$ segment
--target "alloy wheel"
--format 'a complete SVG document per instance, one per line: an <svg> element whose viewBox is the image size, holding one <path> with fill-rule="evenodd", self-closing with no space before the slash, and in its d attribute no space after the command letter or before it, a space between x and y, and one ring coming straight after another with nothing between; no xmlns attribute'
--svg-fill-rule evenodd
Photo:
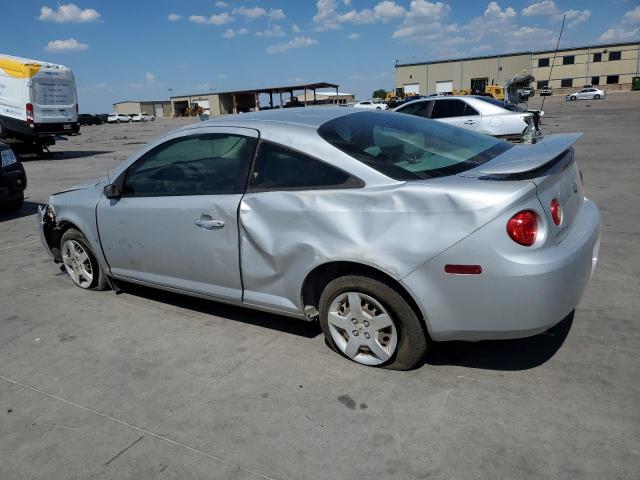
<svg viewBox="0 0 640 480"><path fill-rule="evenodd" d="M62 247L62 258L65 269L74 282L79 286L86 289L90 287L93 281L93 269L89 255L84 247L78 242L74 240L67 240Z"/></svg>

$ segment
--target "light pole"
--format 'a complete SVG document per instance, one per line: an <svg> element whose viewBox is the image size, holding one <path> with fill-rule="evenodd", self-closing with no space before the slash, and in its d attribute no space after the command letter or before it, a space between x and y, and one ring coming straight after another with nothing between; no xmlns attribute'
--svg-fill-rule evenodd
<svg viewBox="0 0 640 480"><path fill-rule="evenodd" d="M175 112L173 106L173 102L171 99L173 88L168 88L169 96L169 100L171 103L171 112L172 118L175 118Z"/></svg>

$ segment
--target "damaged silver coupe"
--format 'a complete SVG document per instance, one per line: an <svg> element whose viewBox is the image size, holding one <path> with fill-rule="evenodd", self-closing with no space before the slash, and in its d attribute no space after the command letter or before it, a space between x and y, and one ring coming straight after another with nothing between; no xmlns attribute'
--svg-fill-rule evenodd
<svg viewBox="0 0 640 480"><path fill-rule="evenodd" d="M585 197L572 146L580 134L549 135L535 144L517 145L438 122L403 114L317 107L227 116L182 128L153 142L126 161L109 177L50 196L50 204L39 209L39 229L45 248L80 288L102 290L121 280L320 322L328 344L344 356L361 364L408 370L419 364L432 341L521 338L543 332L566 317L577 306L595 268L599 243L599 214L597 206Z"/></svg>

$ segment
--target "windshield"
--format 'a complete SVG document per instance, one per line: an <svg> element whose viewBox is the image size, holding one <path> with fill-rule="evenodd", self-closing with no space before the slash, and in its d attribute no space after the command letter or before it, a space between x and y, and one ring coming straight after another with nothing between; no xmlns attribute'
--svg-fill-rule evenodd
<svg viewBox="0 0 640 480"><path fill-rule="evenodd" d="M346 115L332 120L320 126L318 133L323 139L349 155L388 176L397 180L415 180L432 178L456 174L477 167L509 149L512 145L496 138L472 132L440 122L400 113L364 112Z"/></svg>

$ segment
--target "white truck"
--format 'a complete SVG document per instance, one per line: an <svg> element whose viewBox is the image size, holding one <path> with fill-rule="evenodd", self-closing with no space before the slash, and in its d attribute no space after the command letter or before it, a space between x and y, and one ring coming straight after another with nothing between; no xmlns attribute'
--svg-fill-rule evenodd
<svg viewBox="0 0 640 480"><path fill-rule="evenodd" d="M0 54L0 139L21 144L31 150L47 151L47 147L55 143L55 136L79 133L77 94L74 75L68 67L47 62Z"/></svg>

